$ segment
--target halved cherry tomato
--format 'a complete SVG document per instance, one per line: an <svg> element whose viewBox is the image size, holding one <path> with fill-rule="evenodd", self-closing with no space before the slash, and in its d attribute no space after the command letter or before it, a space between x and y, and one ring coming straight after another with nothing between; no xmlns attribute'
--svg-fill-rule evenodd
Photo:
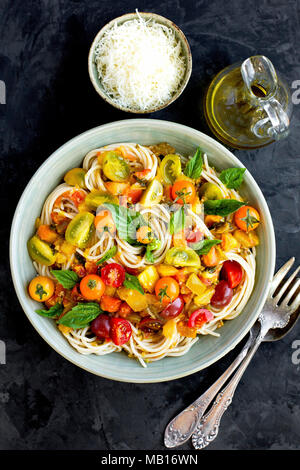
<svg viewBox="0 0 300 470"><path fill-rule="evenodd" d="M192 203L195 198L196 194L195 187L192 182L191 182L187 180L178 180L173 184L172 189L172 196L173 200L179 204L187 204Z"/></svg>
<svg viewBox="0 0 300 470"><path fill-rule="evenodd" d="M110 323L111 318L108 315L104 314L100 314L97 318L92 321L91 326L91 330L98 338L103 339L110 339L111 324Z"/></svg>
<svg viewBox="0 0 300 470"><path fill-rule="evenodd" d="M53 295L49 299L45 301L45 305L49 308L55 305L57 304L55 303L62 303L64 306L66 303L65 298L67 290L63 288L64 287L60 284L58 282L55 286L55 290Z"/></svg>
<svg viewBox="0 0 300 470"><path fill-rule="evenodd" d="M177 317L182 311L184 307L184 301L181 295L180 294L173 302L169 303L161 313L161 317L168 319Z"/></svg>
<svg viewBox="0 0 300 470"><path fill-rule="evenodd" d="M142 189L138 184L138 183L131 185L126 192L127 198L128 198L128 202L133 204L137 203L140 199L142 195L143 190Z"/></svg>
<svg viewBox="0 0 300 470"><path fill-rule="evenodd" d="M122 318L111 318L110 321L111 328L110 332L110 336L112 340L116 345L120 346L128 342L132 334L132 329L130 323L126 320Z"/></svg>
<svg viewBox="0 0 300 470"><path fill-rule="evenodd" d="M85 264L85 269L87 274L97 274L98 270L98 265L93 261L86 261Z"/></svg>
<svg viewBox="0 0 300 470"><path fill-rule="evenodd" d="M240 264L236 261L232 260L229 260L224 262L221 270L220 277L223 280L227 281L229 287L233 289L239 285L242 279L243 275L243 270Z"/></svg>
<svg viewBox="0 0 300 470"><path fill-rule="evenodd" d="M233 294L233 291L225 280L221 280L217 285L215 289L215 291L210 301L210 303L213 307L217 308L221 308L226 306L231 302Z"/></svg>
<svg viewBox="0 0 300 470"><path fill-rule="evenodd" d="M248 232L255 229L259 224L260 220L260 216L257 210L250 206L245 205L235 212L234 219L236 225L242 230Z"/></svg>
<svg viewBox="0 0 300 470"><path fill-rule="evenodd" d="M143 169L145 170L135 172L134 175L137 179L142 180L151 172L151 169Z"/></svg>
<svg viewBox="0 0 300 470"><path fill-rule="evenodd" d="M132 310L130 306L124 301L121 305L119 309L119 315L124 318L131 314Z"/></svg>
<svg viewBox="0 0 300 470"><path fill-rule="evenodd" d="M97 231L101 233L106 232L110 233L111 235L115 235L116 227L113 218L109 210L103 209L98 212L94 220L94 224L96 228Z"/></svg>
<svg viewBox="0 0 300 470"><path fill-rule="evenodd" d="M125 271L124 267L116 263L109 263L101 269L101 277L106 285L118 288L122 285L125 279Z"/></svg>
<svg viewBox="0 0 300 470"><path fill-rule="evenodd" d="M219 264L219 258L218 253L215 247L216 246L212 246L209 252L201 257L203 263L208 267L213 267Z"/></svg>
<svg viewBox="0 0 300 470"><path fill-rule="evenodd" d="M54 293L55 287L53 280L45 276L38 276L34 278L30 281L29 288L29 293L32 299L38 301L38 302L42 302L46 301L52 297Z"/></svg>
<svg viewBox="0 0 300 470"><path fill-rule="evenodd" d="M74 203L77 207L85 200L86 194L85 192L81 190L76 190L78 191L70 191L68 195L68 196Z"/></svg>
<svg viewBox="0 0 300 470"><path fill-rule="evenodd" d="M110 313L114 313L118 311L120 307L122 302L120 299L107 295L103 294L105 295L102 295L100 305L102 310L103 310Z"/></svg>
<svg viewBox="0 0 300 470"><path fill-rule="evenodd" d="M43 224L38 227L37 234L40 239L51 244L53 244L58 237L58 235L55 230L54 230L48 225Z"/></svg>
<svg viewBox="0 0 300 470"><path fill-rule="evenodd" d="M149 316L143 318L139 324L139 329L140 329L148 333L155 332L159 331L162 327L163 326L162 322L158 319L155 319Z"/></svg>
<svg viewBox="0 0 300 470"><path fill-rule="evenodd" d="M86 276L81 280L80 285L80 289L81 293L86 300L100 300L103 294L105 289L105 285L101 277L95 274L91 274Z"/></svg>
<svg viewBox="0 0 300 470"><path fill-rule="evenodd" d="M193 328L197 328L197 329L201 328L204 324L210 321L214 318L214 315L209 310L205 309L198 309L192 313L188 321L188 327Z"/></svg>
<svg viewBox="0 0 300 470"><path fill-rule="evenodd" d="M179 294L179 285L177 281L173 278L171 277L161 277L157 282L155 286L155 293L156 295L160 300L163 305L167 305L168 304L177 298Z"/></svg>
<svg viewBox="0 0 300 470"><path fill-rule="evenodd" d="M204 233L197 229L191 230L186 229L186 240L188 243L189 244L197 243L203 239L204 237Z"/></svg>

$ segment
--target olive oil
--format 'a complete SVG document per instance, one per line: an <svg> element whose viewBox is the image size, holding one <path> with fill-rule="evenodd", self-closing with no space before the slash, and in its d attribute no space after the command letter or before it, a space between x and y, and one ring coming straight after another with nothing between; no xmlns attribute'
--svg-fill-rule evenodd
<svg viewBox="0 0 300 470"><path fill-rule="evenodd" d="M281 137L286 135L276 128L269 115L270 106L276 108L279 120L286 118L285 132L288 126L291 107L288 91L281 81L277 80L277 75L272 75L273 69L268 73L260 67L256 74L254 67L251 71L242 68L240 64L235 64L224 69L214 78L207 91L204 104L205 117L212 132L226 145L240 149L246 149L262 147ZM246 60L260 58L263 56L257 56Z"/></svg>

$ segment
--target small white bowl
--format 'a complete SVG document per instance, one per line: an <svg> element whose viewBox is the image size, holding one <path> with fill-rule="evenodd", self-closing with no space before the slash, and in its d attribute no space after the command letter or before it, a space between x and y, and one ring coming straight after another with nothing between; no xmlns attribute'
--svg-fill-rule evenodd
<svg viewBox="0 0 300 470"><path fill-rule="evenodd" d="M192 69L192 57L188 41L180 28L171 21L159 15L152 13L140 12L138 13L129 13L116 18L105 25L97 34L90 48L88 59L88 68L91 81L96 91L106 102L123 111L139 114L145 114L154 112L163 109L176 100L181 94L185 88L189 80ZM146 110L134 110L130 108L124 107L115 102L106 92L99 77L95 59L95 51L96 47L103 35L117 23L119 25L129 20L136 19L140 16L146 20L153 20L157 23L161 24L170 28L174 31L175 37L181 42L182 53L185 58L186 64L185 74L177 91L164 104L154 108Z"/></svg>

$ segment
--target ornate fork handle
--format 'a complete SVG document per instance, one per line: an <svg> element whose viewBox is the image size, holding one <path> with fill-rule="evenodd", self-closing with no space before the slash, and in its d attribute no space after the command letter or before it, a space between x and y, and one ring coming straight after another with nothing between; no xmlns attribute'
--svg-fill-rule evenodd
<svg viewBox="0 0 300 470"><path fill-rule="evenodd" d="M243 360L254 341L253 335L250 335L249 339L242 350L237 357L224 373L220 377L208 390L189 406L185 409L170 422L166 428L165 432L164 443L166 447L173 448L183 444L187 441L195 430L200 419L211 402L221 388L226 382L231 375Z"/></svg>
<svg viewBox="0 0 300 470"><path fill-rule="evenodd" d="M208 445L217 437L222 416L232 401L235 390L243 374L259 346L263 338L261 334L259 334L254 343L247 353L246 357L233 377L223 391L219 393L211 408L207 414L202 417L192 437L192 442L195 449L202 449Z"/></svg>

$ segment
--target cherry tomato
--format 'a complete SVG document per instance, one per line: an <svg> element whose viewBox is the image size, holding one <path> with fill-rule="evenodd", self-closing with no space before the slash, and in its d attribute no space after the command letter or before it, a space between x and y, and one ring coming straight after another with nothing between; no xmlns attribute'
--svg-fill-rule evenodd
<svg viewBox="0 0 300 470"><path fill-rule="evenodd" d="M159 331L162 327L162 323L159 319L155 319L149 316L148 316L144 318L143 318L139 324L139 329L149 333Z"/></svg>
<svg viewBox="0 0 300 470"><path fill-rule="evenodd" d="M136 268L134 268L126 267L126 272L127 272L132 275L137 276L139 274L140 270Z"/></svg>
<svg viewBox="0 0 300 470"><path fill-rule="evenodd" d="M111 320L109 316L105 314L100 314L97 318L92 321L91 326L91 330L98 338L103 339L110 339L110 335L111 327L110 320Z"/></svg>
<svg viewBox="0 0 300 470"><path fill-rule="evenodd" d="M93 261L86 261L85 264L86 273L89 274L97 274L98 270L98 265Z"/></svg>
<svg viewBox="0 0 300 470"><path fill-rule="evenodd" d="M205 309L198 309L192 313L188 321L188 327L192 328L196 328L198 329L202 327L202 325L210 321L214 318L214 315L209 310Z"/></svg>
<svg viewBox="0 0 300 470"><path fill-rule="evenodd" d="M106 285L118 288L122 285L125 279L125 271L124 267L116 263L109 263L101 269L101 277Z"/></svg>
<svg viewBox="0 0 300 470"><path fill-rule="evenodd" d="M197 243L203 239L204 237L203 233L199 230L197 229L193 229L195 230L186 230L186 237L185 235L186 241L190 244Z"/></svg>
<svg viewBox="0 0 300 470"><path fill-rule="evenodd" d="M85 200L86 194L84 191L76 190L78 191L70 192L69 198L70 196L70 198L74 203L77 207Z"/></svg>
<svg viewBox="0 0 300 470"><path fill-rule="evenodd" d="M137 241L143 244L149 244L153 239L153 235L150 227L149 227L145 225L139 228L136 233Z"/></svg>
<svg viewBox="0 0 300 470"><path fill-rule="evenodd" d="M227 281L229 287L233 289L239 285L242 279L243 275L243 271L241 266L238 262L229 260L224 262L221 270L220 277L223 280Z"/></svg>
<svg viewBox="0 0 300 470"><path fill-rule="evenodd" d="M225 280L221 280L217 285L215 289L215 291L210 301L210 303L213 307L217 308L221 308L226 306L231 302L233 294L233 291Z"/></svg>
<svg viewBox="0 0 300 470"><path fill-rule="evenodd" d="M132 334L132 329L130 323L126 320L122 318L111 318L110 321L111 328L110 332L110 336L112 340L116 345L120 346L128 342Z"/></svg>
<svg viewBox="0 0 300 470"><path fill-rule="evenodd" d="M137 179L142 180L151 172L151 169L143 169L145 170L135 172L134 175Z"/></svg>
<svg viewBox="0 0 300 470"><path fill-rule="evenodd" d="M98 212L94 220L94 224L96 228L96 229L100 234L104 232L107 232L114 236L116 229L116 227L114 221L111 214L109 210L103 209Z"/></svg>
<svg viewBox="0 0 300 470"><path fill-rule="evenodd" d="M218 254L218 252L215 246L212 246L209 252L201 257L203 263L208 267L213 267L218 265L220 260L220 258Z"/></svg>
<svg viewBox="0 0 300 470"><path fill-rule="evenodd" d="M235 212L234 219L236 225L242 230L248 232L255 229L259 224L260 220L260 216L257 210L250 206L244 205L246 206L243 206Z"/></svg>
<svg viewBox="0 0 300 470"><path fill-rule="evenodd" d="M196 194L195 187L192 182L191 182L187 180L178 180L173 184L172 189L172 195L173 201L178 203L179 204L185 204L192 203L195 198Z"/></svg>
<svg viewBox="0 0 300 470"><path fill-rule="evenodd" d="M101 298L101 302L100 303L101 309L110 313L113 313L118 311L122 302L120 299L107 295L104 294Z"/></svg>
<svg viewBox="0 0 300 470"><path fill-rule="evenodd" d="M81 280L80 285L80 290L83 297L87 300L100 300L103 294L105 289L105 285L101 277L95 274L91 274L86 276Z"/></svg>
<svg viewBox="0 0 300 470"><path fill-rule="evenodd" d="M55 288L55 285L53 281L49 278L45 276L38 276L34 278L30 281L29 288L29 293L32 299L41 302L47 301L49 299L53 296Z"/></svg>
<svg viewBox="0 0 300 470"><path fill-rule="evenodd" d="M135 204L140 200L143 191L142 188L138 187L133 184L130 187L126 192L126 194L130 203Z"/></svg>
<svg viewBox="0 0 300 470"><path fill-rule="evenodd" d="M173 302L169 303L161 313L161 317L168 319L177 317L182 311L184 307L184 301L182 297L183 296L178 296Z"/></svg>
<svg viewBox="0 0 300 470"><path fill-rule="evenodd" d="M131 314L132 310L130 306L124 301L121 305L119 309L119 315L124 318Z"/></svg>
<svg viewBox="0 0 300 470"><path fill-rule="evenodd" d="M166 305L168 304L177 298L179 294L179 285L177 281L173 278L171 277L161 277L157 282L155 286L155 293L162 303L162 304Z"/></svg>

